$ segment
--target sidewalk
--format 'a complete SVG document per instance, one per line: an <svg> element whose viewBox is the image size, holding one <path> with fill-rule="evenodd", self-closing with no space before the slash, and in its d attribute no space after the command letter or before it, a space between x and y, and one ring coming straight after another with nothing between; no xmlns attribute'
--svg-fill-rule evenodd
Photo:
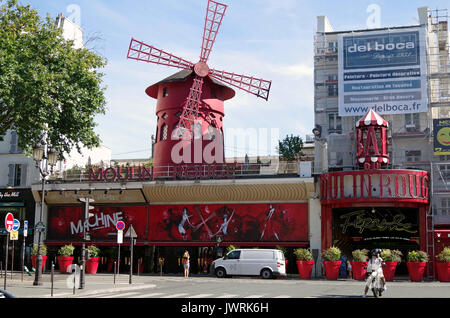
<svg viewBox="0 0 450 318"><path fill-rule="evenodd" d="M129 284L129 275L125 273L116 276L116 280L114 285L114 274L108 274L85 275L85 285L84 289L75 288L75 295L74 293L73 282L74 276L70 274L62 274L55 271L54 275L53 294L53 298L67 298L81 296L93 296L101 293L130 291L134 290L154 288L156 285L149 283L145 276L141 276L133 275L132 284ZM35 277L33 272L31 277L25 273L22 282L22 276L21 272L14 272L12 280L10 272L7 273L6 291L18 298L51 298L51 276L49 272L42 275L42 285L38 286L33 285ZM4 276L0 274L0 289L4 289Z"/></svg>

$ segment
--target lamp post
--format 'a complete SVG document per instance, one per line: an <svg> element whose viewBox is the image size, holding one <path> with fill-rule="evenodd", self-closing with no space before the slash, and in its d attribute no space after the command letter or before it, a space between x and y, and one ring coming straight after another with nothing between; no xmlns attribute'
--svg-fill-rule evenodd
<svg viewBox="0 0 450 318"><path fill-rule="evenodd" d="M45 178L51 173L48 169L48 165L52 166L51 167L55 166L58 159L58 152L52 148L48 149L46 144L37 143L33 148L33 159L36 163L36 167L40 169L39 170L41 175L42 183L42 195L40 205L40 212L39 221L40 227L36 230L38 230L38 254L36 260L36 270L35 279L33 283L34 286L42 285L42 264L41 266L43 260L42 255L42 234L43 230L42 226L43 216L43 212L45 193Z"/></svg>

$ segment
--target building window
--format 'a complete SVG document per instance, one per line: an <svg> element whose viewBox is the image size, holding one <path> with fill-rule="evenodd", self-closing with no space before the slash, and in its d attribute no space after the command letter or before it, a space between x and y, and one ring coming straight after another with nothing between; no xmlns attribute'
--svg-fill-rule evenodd
<svg viewBox="0 0 450 318"><path fill-rule="evenodd" d="M329 82L336 82L338 80L338 76L336 75L328 75L327 80Z"/></svg>
<svg viewBox="0 0 450 318"><path fill-rule="evenodd" d="M442 198L440 204L441 202L440 213L438 214L443 215L450 215L450 199L446 198Z"/></svg>
<svg viewBox="0 0 450 318"><path fill-rule="evenodd" d="M168 89L169 88L165 87L163 89L163 97L167 97L168 95Z"/></svg>
<svg viewBox="0 0 450 318"><path fill-rule="evenodd" d="M160 140L162 141L167 140L168 136L168 127L165 123L161 128L161 133Z"/></svg>
<svg viewBox="0 0 450 318"><path fill-rule="evenodd" d="M411 151L405 151L405 157L407 162L416 162L421 160L421 151L419 150L415 150Z"/></svg>
<svg viewBox="0 0 450 318"><path fill-rule="evenodd" d="M328 114L329 124L329 133L341 133L342 131L342 122L341 118L338 114L334 113L330 114Z"/></svg>
<svg viewBox="0 0 450 318"><path fill-rule="evenodd" d="M23 186L25 185L26 181L26 179L27 165L23 164L10 164L9 167L8 182L8 186L16 187Z"/></svg>
<svg viewBox="0 0 450 318"><path fill-rule="evenodd" d="M328 97L334 97L338 96L338 85L336 84L331 84L327 85L328 87Z"/></svg>
<svg viewBox="0 0 450 318"><path fill-rule="evenodd" d="M411 114L405 114L405 125L406 131L411 132L419 131L420 129L420 114L418 113L413 113Z"/></svg>
<svg viewBox="0 0 450 318"><path fill-rule="evenodd" d="M328 53L337 53L338 43L335 41L331 41L333 42L328 42Z"/></svg>

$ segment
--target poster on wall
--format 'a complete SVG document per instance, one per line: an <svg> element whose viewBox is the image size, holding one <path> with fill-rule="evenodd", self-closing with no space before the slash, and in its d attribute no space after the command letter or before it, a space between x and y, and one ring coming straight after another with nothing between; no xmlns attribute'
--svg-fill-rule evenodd
<svg viewBox="0 0 450 318"><path fill-rule="evenodd" d="M219 204L197 205L158 205L150 206L150 221L149 240L154 241L196 241L215 242L217 236L221 236L223 241L248 242L308 241L308 203L274 203L272 204Z"/></svg>
<svg viewBox="0 0 450 318"><path fill-rule="evenodd" d="M434 139L434 155L450 155L450 118L445 118L441 119L433 119Z"/></svg>
<svg viewBox="0 0 450 318"><path fill-rule="evenodd" d="M339 53L338 58L338 80L339 116L362 116L372 109L380 114L401 114L427 112L427 86L426 41L425 28L413 28L371 32L345 33L339 35L338 40Z"/></svg>
<svg viewBox="0 0 450 318"><path fill-rule="evenodd" d="M125 232L131 223L138 236L138 239L146 239L147 211L147 206L133 206L115 207L101 206L89 211L93 214L86 223L86 228L91 237L92 241L116 241L117 230L115 226L118 220L124 221L126 225ZM48 214L48 229L47 240L60 241L77 241L81 240L83 231L82 216L83 210L81 206L64 206L60 207L50 207Z"/></svg>

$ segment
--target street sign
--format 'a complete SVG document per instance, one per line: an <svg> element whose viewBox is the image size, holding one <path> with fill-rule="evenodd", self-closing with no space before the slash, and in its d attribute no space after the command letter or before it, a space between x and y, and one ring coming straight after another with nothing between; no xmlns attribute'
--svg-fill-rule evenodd
<svg viewBox="0 0 450 318"><path fill-rule="evenodd" d="M27 237L28 227L28 222L26 219L24 222L24 229L23 233L24 237Z"/></svg>
<svg viewBox="0 0 450 318"><path fill-rule="evenodd" d="M20 227L20 221L16 219L14 219L13 224L12 231L18 231Z"/></svg>
<svg viewBox="0 0 450 318"><path fill-rule="evenodd" d="M42 222L38 222L35 227L35 230L38 232L45 232L46 227L44 223Z"/></svg>
<svg viewBox="0 0 450 318"><path fill-rule="evenodd" d="M136 238L137 236L137 235L132 225L131 224L125 235L125 237Z"/></svg>
<svg viewBox="0 0 450 318"><path fill-rule="evenodd" d="M11 231L10 234L10 240L13 241L18 240L19 234L19 232L17 231Z"/></svg>
<svg viewBox="0 0 450 318"><path fill-rule="evenodd" d="M117 234L117 243L119 244L123 244L123 231L121 230L119 230Z"/></svg>
<svg viewBox="0 0 450 318"><path fill-rule="evenodd" d="M125 227L125 223L122 221L118 221L116 224L116 229L119 231L123 231Z"/></svg>
<svg viewBox="0 0 450 318"><path fill-rule="evenodd" d="M7 213L6 217L5 218L5 227L7 232L11 232L13 228L14 222L14 217L12 213Z"/></svg>

